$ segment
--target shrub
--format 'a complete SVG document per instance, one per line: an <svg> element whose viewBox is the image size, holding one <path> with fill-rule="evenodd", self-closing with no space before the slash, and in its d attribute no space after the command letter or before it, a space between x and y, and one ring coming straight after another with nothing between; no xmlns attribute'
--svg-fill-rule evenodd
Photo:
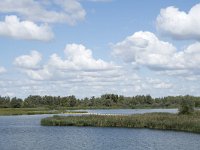
<svg viewBox="0 0 200 150"><path fill-rule="evenodd" d="M183 98L181 101L179 109L179 114L192 114L194 111L194 102L193 101L188 99L189 98Z"/></svg>

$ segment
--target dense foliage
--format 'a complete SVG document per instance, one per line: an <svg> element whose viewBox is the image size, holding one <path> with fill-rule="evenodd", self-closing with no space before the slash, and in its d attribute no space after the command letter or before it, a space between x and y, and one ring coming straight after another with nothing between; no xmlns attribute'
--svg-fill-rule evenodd
<svg viewBox="0 0 200 150"><path fill-rule="evenodd" d="M183 97L183 98L180 103L179 110L179 114L192 114L194 111L194 102L189 100L188 99L187 97Z"/></svg>
<svg viewBox="0 0 200 150"><path fill-rule="evenodd" d="M197 111L190 115L182 115L166 113L151 113L147 114L127 115L95 115L73 116L56 116L45 118L41 120L41 125L50 126L85 126L106 127L118 127L139 128L148 128L155 129L174 130L185 131L196 132L200 132L200 112L198 111Z"/></svg>
<svg viewBox="0 0 200 150"><path fill-rule="evenodd" d="M59 108L66 107L73 108L143 108L147 107L156 108L164 108L175 107L179 107L179 106L183 100L183 99L191 102L194 103L195 107L200 107L200 97L188 96L190 95L184 96L171 96L159 98L153 98L149 95L139 95L131 97L127 97L113 94L105 94L99 97L94 97L94 96L90 98L79 99L72 95L72 96L61 97L59 96L39 96L37 95L33 96L31 95L24 99L17 98L3 97L0 96L0 108L34 108L38 107Z"/></svg>

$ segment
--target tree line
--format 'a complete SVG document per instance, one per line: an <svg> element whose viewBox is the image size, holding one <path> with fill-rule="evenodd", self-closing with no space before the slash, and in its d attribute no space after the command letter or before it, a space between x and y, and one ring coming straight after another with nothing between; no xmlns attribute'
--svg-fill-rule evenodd
<svg viewBox="0 0 200 150"><path fill-rule="evenodd" d="M59 108L65 107L76 108L141 108L145 107L156 108L163 108L178 107L183 100L188 100L195 104L193 105L196 107L200 107L200 97L190 96L191 95L181 96L170 96L157 98L153 98L149 95L139 95L130 97L126 97L121 95L111 94L104 94L99 97L95 97L93 96L89 98L88 97L81 99L75 97L74 95L70 96L63 97L57 96L47 96L31 95L27 97L24 99L14 97L12 98L7 96L5 97L0 96L0 108L27 108L46 107L54 109Z"/></svg>

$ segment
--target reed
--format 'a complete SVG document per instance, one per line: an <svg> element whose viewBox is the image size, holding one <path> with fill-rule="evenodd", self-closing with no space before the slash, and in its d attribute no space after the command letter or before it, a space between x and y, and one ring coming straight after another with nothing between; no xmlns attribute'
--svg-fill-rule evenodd
<svg viewBox="0 0 200 150"><path fill-rule="evenodd" d="M138 128L145 128L154 129L173 130L182 131L195 132L199 133L200 131L200 113L199 111L189 115L182 115L166 113L149 113L145 114L129 115L94 115L72 116L61 116L55 115L52 117L45 118L41 120L41 125L46 126L82 126L103 127L117 127Z"/></svg>

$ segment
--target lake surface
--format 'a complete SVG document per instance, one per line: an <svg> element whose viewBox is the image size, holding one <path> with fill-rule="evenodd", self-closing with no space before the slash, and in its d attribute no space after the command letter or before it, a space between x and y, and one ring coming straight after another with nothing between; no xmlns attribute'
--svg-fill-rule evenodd
<svg viewBox="0 0 200 150"><path fill-rule="evenodd" d="M134 114L152 113L153 112L164 112L173 113L177 113L178 111L178 109L95 109L93 110L85 110L86 111L89 113L105 114L123 114L127 115ZM80 110L80 111L84 111L84 110Z"/></svg>
<svg viewBox="0 0 200 150"><path fill-rule="evenodd" d="M198 150L200 146L200 134L187 133L183 132L165 131L158 130L140 129L114 128L106 128L84 127L48 127L40 126L40 120L48 116L53 116L51 115L35 115L29 116L26 115L22 116L0 116L0 150ZM95 110L100 112L111 111L118 111L116 110ZM119 110L119 115L123 111L127 113L126 110Z"/></svg>

